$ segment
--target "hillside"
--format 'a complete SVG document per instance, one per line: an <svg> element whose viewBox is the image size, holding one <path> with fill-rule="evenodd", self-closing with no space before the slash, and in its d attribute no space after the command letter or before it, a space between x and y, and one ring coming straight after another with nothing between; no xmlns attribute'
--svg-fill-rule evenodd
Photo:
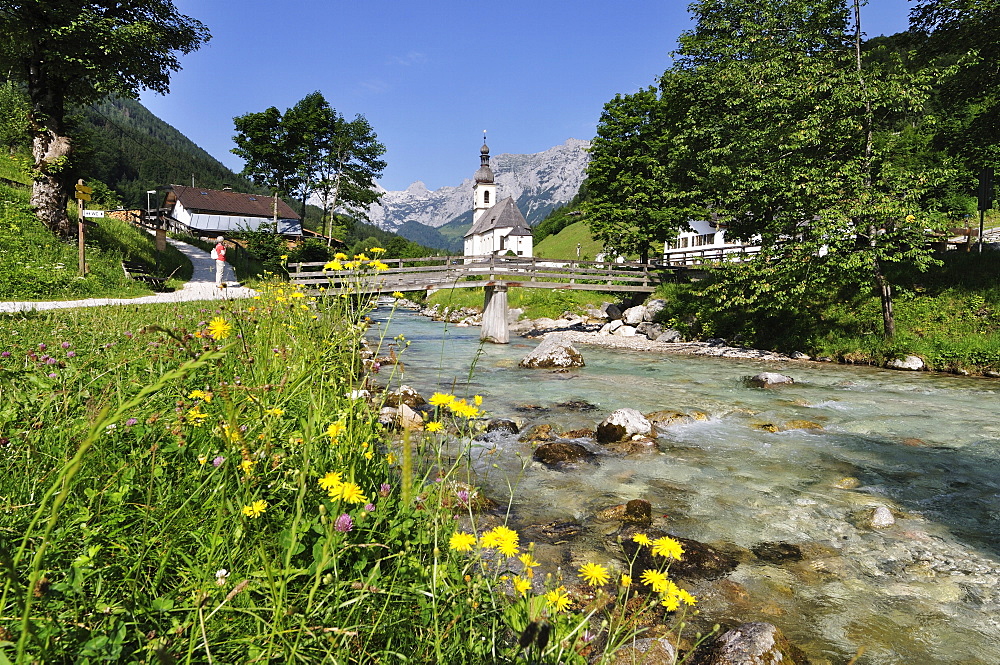
<svg viewBox="0 0 1000 665"><path fill-rule="evenodd" d="M564 228L556 234L550 235L534 246L533 254L537 257L555 259L572 259L577 258L577 244L581 245L579 259L584 260L595 260L596 256L602 251L602 244L591 237L589 228L585 221L578 221Z"/></svg>
<svg viewBox="0 0 1000 665"><path fill-rule="evenodd" d="M82 109L79 129L82 135L80 143L80 170L86 177L102 181L118 193L126 207L145 207L146 201L145 192L153 186L194 182L201 186L220 189L227 184L243 191L259 191L244 178L234 173L174 128L156 117L137 101L110 96L104 101Z"/></svg>

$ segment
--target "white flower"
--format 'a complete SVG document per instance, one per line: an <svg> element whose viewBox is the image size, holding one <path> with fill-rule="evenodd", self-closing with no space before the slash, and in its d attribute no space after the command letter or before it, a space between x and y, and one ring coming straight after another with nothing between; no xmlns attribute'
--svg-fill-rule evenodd
<svg viewBox="0 0 1000 665"><path fill-rule="evenodd" d="M217 586L224 586L226 583L229 575L229 571L223 568L215 572L216 581Z"/></svg>

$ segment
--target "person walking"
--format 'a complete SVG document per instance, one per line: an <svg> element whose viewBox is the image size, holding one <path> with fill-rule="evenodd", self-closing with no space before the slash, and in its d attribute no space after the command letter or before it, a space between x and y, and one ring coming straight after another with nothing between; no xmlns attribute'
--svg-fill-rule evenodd
<svg viewBox="0 0 1000 665"><path fill-rule="evenodd" d="M215 260L216 264L216 270L215 283L218 289L224 288L223 277L225 268L226 256L226 249L223 243L224 237L218 235L216 245L211 252L211 258Z"/></svg>

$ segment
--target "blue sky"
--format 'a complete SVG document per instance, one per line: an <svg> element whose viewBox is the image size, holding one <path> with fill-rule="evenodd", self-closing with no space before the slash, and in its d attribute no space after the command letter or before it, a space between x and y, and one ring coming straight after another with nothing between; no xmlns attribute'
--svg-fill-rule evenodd
<svg viewBox="0 0 1000 665"><path fill-rule="evenodd" d="M579 0L431 1L360 0L174 0L179 11L205 22L214 38L200 50L182 58L183 69L172 77L170 95L144 94L141 100L150 110L234 170L240 171L243 162L232 153L233 117L275 106L283 110L317 89L347 118L363 113L386 146L388 166L380 183L389 190L402 189L420 179L431 189L458 184L478 168L478 152L484 128L493 153L536 153L573 138L592 139L603 104L615 95L648 86L666 69L679 32L689 26L688 2L671 0ZM873 0L862 9L862 25L867 35L890 34L906 29L908 0Z"/></svg>

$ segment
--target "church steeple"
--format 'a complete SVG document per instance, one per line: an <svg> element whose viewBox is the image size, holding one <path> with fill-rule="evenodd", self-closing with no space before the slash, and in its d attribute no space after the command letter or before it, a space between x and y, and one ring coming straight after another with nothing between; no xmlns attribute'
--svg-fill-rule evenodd
<svg viewBox="0 0 1000 665"><path fill-rule="evenodd" d="M486 131L484 130L483 144L480 150L481 165L474 175L475 184L473 188L474 198L474 205L473 224L477 221L484 212L496 204L496 185L494 181L494 175L489 164L489 148L486 143Z"/></svg>

